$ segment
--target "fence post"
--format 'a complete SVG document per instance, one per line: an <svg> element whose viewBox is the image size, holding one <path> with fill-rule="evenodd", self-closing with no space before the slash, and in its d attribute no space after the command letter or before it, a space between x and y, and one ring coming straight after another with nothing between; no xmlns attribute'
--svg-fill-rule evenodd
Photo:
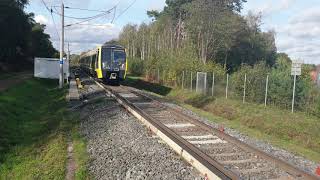
<svg viewBox="0 0 320 180"><path fill-rule="evenodd" d="M184 80L185 76L184 78L185 74L183 70L182 74L183 72L182 77L182 91L184 88Z"/></svg>
<svg viewBox="0 0 320 180"><path fill-rule="evenodd" d="M204 85L204 94L207 94L208 93L207 84L208 83L207 80L207 73L208 75L207 71L205 75L205 79L204 82L205 80Z"/></svg>
<svg viewBox="0 0 320 180"><path fill-rule="evenodd" d="M265 108L267 106L267 102L268 90L269 76L270 75L267 75L266 82L265 95Z"/></svg>
<svg viewBox="0 0 320 180"><path fill-rule="evenodd" d="M296 83L296 79L297 75L294 75L294 80L293 91L292 104L292 113L294 113L294 109L295 99L295 95Z"/></svg>
<svg viewBox="0 0 320 180"><path fill-rule="evenodd" d="M160 71L158 67L157 78L157 80L160 85Z"/></svg>
<svg viewBox="0 0 320 180"><path fill-rule="evenodd" d="M212 97L214 93L214 88L215 80L214 71L213 74L212 79L213 77L212 84Z"/></svg>
<svg viewBox="0 0 320 180"><path fill-rule="evenodd" d="M228 99L228 93L229 79L229 74L227 72L227 78L226 91L226 99Z"/></svg>
<svg viewBox="0 0 320 180"><path fill-rule="evenodd" d="M198 86L199 81L198 76L198 72L196 72L196 92L198 92L198 90L199 84Z"/></svg>
<svg viewBox="0 0 320 180"><path fill-rule="evenodd" d="M166 79L164 78L166 78L165 74L166 76L165 71L166 70L163 70L162 75L162 80L164 85L166 85Z"/></svg>
<svg viewBox="0 0 320 180"><path fill-rule="evenodd" d="M243 103L245 103L246 93L246 87L247 75L245 74L244 84L243 88L244 86L243 99Z"/></svg>
<svg viewBox="0 0 320 180"><path fill-rule="evenodd" d="M193 88L193 81L192 70L191 73L191 84L190 89L192 92Z"/></svg>

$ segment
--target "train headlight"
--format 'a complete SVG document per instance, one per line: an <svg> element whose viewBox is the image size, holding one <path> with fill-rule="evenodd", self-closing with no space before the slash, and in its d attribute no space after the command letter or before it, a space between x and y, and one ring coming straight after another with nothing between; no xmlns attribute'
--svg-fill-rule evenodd
<svg viewBox="0 0 320 180"><path fill-rule="evenodd" d="M122 64L120 67L121 70L125 70L125 64Z"/></svg>
<svg viewBox="0 0 320 180"><path fill-rule="evenodd" d="M110 69L110 66L106 63L103 62L102 64L102 68L105 69Z"/></svg>

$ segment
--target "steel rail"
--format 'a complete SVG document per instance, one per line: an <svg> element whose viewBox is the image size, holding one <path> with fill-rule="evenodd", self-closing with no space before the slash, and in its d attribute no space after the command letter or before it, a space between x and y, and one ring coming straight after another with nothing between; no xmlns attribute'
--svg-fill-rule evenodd
<svg viewBox="0 0 320 180"><path fill-rule="evenodd" d="M320 178L303 170L298 168L291 164L280 159L261 150L247 144L241 141L236 138L224 133L217 129L202 122L201 122L193 117L182 112L182 110L177 108L170 107L149 96L133 90L130 91L133 93L135 93L146 98L148 98L153 101L160 105L165 107L179 117L195 124L201 128L207 131L212 132L220 138L225 140L233 144L234 144L242 149L253 153L261 157L266 160L275 164L281 169L286 171L289 174L297 178L315 180L320 179Z"/></svg>
<svg viewBox="0 0 320 180"><path fill-rule="evenodd" d="M159 131L163 133L184 150L182 152L181 150L181 154L185 151L188 153L195 159L217 176L222 179L240 179L239 175L230 170L225 168L223 165L216 161L189 142L161 123L148 114L125 98L112 89L96 81L95 81L99 86L103 88L106 92L112 95L122 106L128 110L133 110L145 119L151 124ZM194 165L192 161L189 164Z"/></svg>

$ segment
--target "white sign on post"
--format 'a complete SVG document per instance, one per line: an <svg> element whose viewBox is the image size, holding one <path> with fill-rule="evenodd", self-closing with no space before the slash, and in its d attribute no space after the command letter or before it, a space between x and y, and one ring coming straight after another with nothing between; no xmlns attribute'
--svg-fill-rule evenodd
<svg viewBox="0 0 320 180"><path fill-rule="evenodd" d="M292 104L292 114L294 111L295 96L296 82L296 76L302 75L301 74L301 67L303 63L303 61L299 60L293 60L292 63L291 75L295 76L294 77L293 93Z"/></svg>
<svg viewBox="0 0 320 180"><path fill-rule="evenodd" d="M295 75L297 76L301 75L301 69L303 62L304 61L299 60L296 60L292 61L291 75Z"/></svg>

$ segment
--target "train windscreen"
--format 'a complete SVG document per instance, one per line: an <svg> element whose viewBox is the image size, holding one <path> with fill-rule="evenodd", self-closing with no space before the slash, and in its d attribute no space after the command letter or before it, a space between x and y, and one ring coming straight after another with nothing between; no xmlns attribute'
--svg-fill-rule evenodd
<svg viewBox="0 0 320 180"><path fill-rule="evenodd" d="M111 60L112 58L111 53L111 49L107 48L103 48L102 51L101 55L102 67L104 69L110 69L111 67Z"/></svg>
<svg viewBox="0 0 320 180"><path fill-rule="evenodd" d="M115 64L119 64L120 66L124 64L125 64L126 56L125 52L123 51L125 50L114 50L114 60Z"/></svg>

